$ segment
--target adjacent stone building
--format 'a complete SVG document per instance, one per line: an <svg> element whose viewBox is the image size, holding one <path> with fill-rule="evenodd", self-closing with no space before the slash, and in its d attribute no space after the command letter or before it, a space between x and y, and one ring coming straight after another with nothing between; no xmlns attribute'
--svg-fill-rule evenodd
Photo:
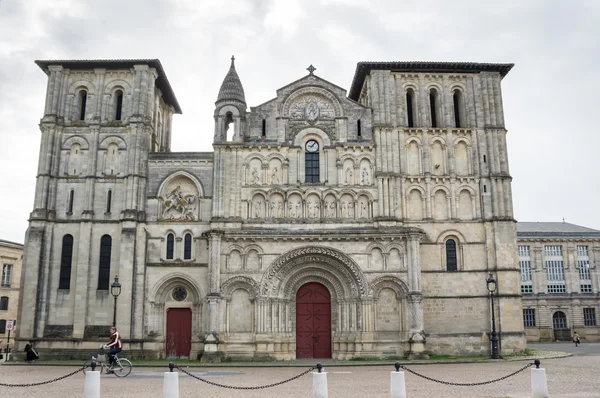
<svg viewBox="0 0 600 398"><path fill-rule="evenodd" d="M0 240L0 263L1 269L0 292L0 347L3 353L8 341L8 332L6 331L7 321L12 320L15 327L19 327L19 298L23 252L23 244L11 242L10 241ZM15 336L14 332L11 332L11 337L10 348L14 345L13 340Z"/></svg>
<svg viewBox="0 0 600 398"><path fill-rule="evenodd" d="M249 109L233 58L212 111L215 119L214 131L197 131L200 138L213 140L214 152L170 152L172 117L182 111L159 60L35 61L48 76L35 202L26 239L24 295L20 339L36 339L39 349L56 355L94 348L107 332L113 316L112 280L117 274L123 290L118 298L117 322L130 355L179 357L276 359L423 356L429 352L463 354L488 353L491 307L485 281L490 272L498 279L497 318L503 354L522 351L525 346L512 198L500 82L513 64L421 62L359 62L349 92L315 74L311 64L307 75L278 89L273 99Z"/></svg>
<svg viewBox="0 0 600 398"><path fill-rule="evenodd" d="M598 262L600 259L600 231L564 222L518 222L517 227L517 235L519 259L521 271L521 291L523 295L523 318L527 340L534 341L571 340L573 334L576 330L582 339L590 341L600 341L600 330L596 319L600 306Z"/></svg>

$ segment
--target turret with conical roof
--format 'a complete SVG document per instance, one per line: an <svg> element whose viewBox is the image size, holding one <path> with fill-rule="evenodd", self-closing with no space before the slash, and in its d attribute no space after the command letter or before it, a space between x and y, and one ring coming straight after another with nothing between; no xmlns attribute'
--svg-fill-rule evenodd
<svg viewBox="0 0 600 398"><path fill-rule="evenodd" d="M214 142L217 143L229 141L242 142L246 125L246 104L244 90L240 79L235 68L235 57L232 55L230 68L222 83L215 106L215 131Z"/></svg>

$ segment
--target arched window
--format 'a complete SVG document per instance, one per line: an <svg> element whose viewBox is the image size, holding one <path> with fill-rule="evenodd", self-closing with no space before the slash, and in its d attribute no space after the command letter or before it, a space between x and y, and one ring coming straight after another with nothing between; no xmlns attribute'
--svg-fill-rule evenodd
<svg viewBox="0 0 600 398"><path fill-rule="evenodd" d="M70 214L72 214L73 210L74 200L74 191L73 189L69 191L68 203L67 212Z"/></svg>
<svg viewBox="0 0 600 398"><path fill-rule="evenodd" d="M100 248L99 274L98 279L98 290L109 290L110 268L111 263L111 259L112 239L110 235L105 235L101 237Z"/></svg>
<svg viewBox="0 0 600 398"><path fill-rule="evenodd" d="M185 235L184 240L184 260L190 260L192 257L192 235L188 233L188 234Z"/></svg>
<svg viewBox="0 0 600 398"><path fill-rule="evenodd" d="M408 127L410 128L415 127L414 122L415 118L414 97L414 90L411 88L409 88L406 93L406 105L407 119Z"/></svg>
<svg viewBox="0 0 600 398"><path fill-rule="evenodd" d="M557 330L563 329L567 329L567 319L565 313L561 311L558 311L553 314L553 329L559 329Z"/></svg>
<svg viewBox="0 0 600 398"><path fill-rule="evenodd" d="M453 239L448 239L445 244L446 252L446 263L447 271L457 271L457 267L458 263L457 258L457 252L456 241Z"/></svg>
<svg viewBox="0 0 600 398"><path fill-rule="evenodd" d="M0 299L0 310L8 310L9 299L10 298L6 296L2 296Z"/></svg>
<svg viewBox="0 0 600 398"><path fill-rule="evenodd" d="M437 90L431 88L429 97L430 101L431 126L431 127L435 128L439 127L439 117L438 113L439 101L439 96Z"/></svg>
<svg viewBox="0 0 600 398"><path fill-rule="evenodd" d="M166 252L166 259L170 260L174 258L174 235L171 233L167 235Z"/></svg>
<svg viewBox="0 0 600 398"><path fill-rule="evenodd" d="M314 140L309 140L305 145L305 182L319 182L320 180L319 150L319 143Z"/></svg>
<svg viewBox="0 0 600 398"><path fill-rule="evenodd" d="M235 121L233 117L233 113L232 112L228 112L226 113L225 122L225 132L224 136L227 142L228 141L232 141L235 134Z"/></svg>
<svg viewBox="0 0 600 398"><path fill-rule="evenodd" d="M122 116L123 98L123 91L119 90L118 90L114 93L115 97L115 101L114 99L115 107L115 120L119 121L122 120Z"/></svg>
<svg viewBox="0 0 600 398"><path fill-rule="evenodd" d="M85 120L86 107L87 99L87 91L83 90L80 90L78 94L78 102L79 116L79 120Z"/></svg>
<svg viewBox="0 0 600 398"><path fill-rule="evenodd" d="M357 137L361 137L361 121L359 118L357 121Z"/></svg>
<svg viewBox="0 0 600 398"><path fill-rule="evenodd" d="M112 190L108 190L107 192L106 209L106 213L110 213L111 212L112 196Z"/></svg>
<svg viewBox="0 0 600 398"><path fill-rule="evenodd" d="M73 243L73 239L72 235L68 234L63 237L60 268L59 283L59 289L70 289L71 272L72 266Z"/></svg>
<svg viewBox="0 0 600 398"><path fill-rule="evenodd" d="M455 125L456 128L460 128L464 126L462 124L464 119L463 114L463 101L462 92L458 89L454 91L453 98L454 111Z"/></svg>

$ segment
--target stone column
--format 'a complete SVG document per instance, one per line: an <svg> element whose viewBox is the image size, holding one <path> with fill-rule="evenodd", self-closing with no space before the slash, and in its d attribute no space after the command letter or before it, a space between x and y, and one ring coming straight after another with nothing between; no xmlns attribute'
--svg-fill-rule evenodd
<svg viewBox="0 0 600 398"><path fill-rule="evenodd" d="M409 295L408 299L409 303L410 323L409 334L410 350L409 357L414 358L421 358L426 357L425 350L425 342L423 322L422 295L420 288L420 276L421 272L420 259L420 244L421 234L415 233L409 233L407 240L407 249L409 257L408 273L409 291Z"/></svg>

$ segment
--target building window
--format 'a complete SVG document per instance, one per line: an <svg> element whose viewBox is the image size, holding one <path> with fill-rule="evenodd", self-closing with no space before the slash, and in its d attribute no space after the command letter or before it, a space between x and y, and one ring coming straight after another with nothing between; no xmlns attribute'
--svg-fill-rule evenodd
<svg viewBox="0 0 600 398"><path fill-rule="evenodd" d="M578 254L577 265L579 271L580 281L591 281L590 270L590 266L588 252L588 246L578 246L577 249Z"/></svg>
<svg viewBox="0 0 600 398"><path fill-rule="evenodd" d="M167 235L166 252L166 259L171 260L174 258L174 235L171 233Z"/></svg>
<svg viewBox="0 0 600 398"><path fill-rule="evenodd" d="M61 257L60 273L59 278L59 289L70 289L70 284L72 264L73 240L73 236L68 234L63 237Z"/></svg>
<svg viewBox="0 0 600 398"><path fill-rule="evenodd" d="M112 190L108 190L107 193L106 208L106 212L109 213L111 212L112 196Z"/></svg>
<svg viewBox="0 0 600 398"><path fill-rule="evenodd" d="M70 190L69 192L68 203L67 213L72 214L73 210L74 202L74 190Z"/></svg>
<svg viewBox="0 0 600 398"><path fill-rule="evenodd" d="M437 90L433 89L431 89L429 94L430 104L431 123L431 127L436 128L438 127L439 121L438 109L439 105L439 96Z"/></svg>
<svg viewBox="0 0 600 398"><path fill-rule="evenodd" d="M592 285L590 284L580 284L580 289L581 293L592 293Z"/></svg>
<svg viewBox="0 0 600 398"><path fill-rule="evenodd" d="M357 137L361 137L362 132L361 131L361 120L359 120L361 119L357 120Z"/></svg>
<svg viewBox="0 0 600 398"><path fill-rule="evenodd" d="M263 119L262 122L262 137L266 137L266 119Z"/></svg>
<svg viewBox="0 0 600 398"><path fill-rule="evenodd" d="M446 242L446 263L447 271L457 271L457 265L458 263L457 258L457 254L456 241L452 239L448 239Z"/></svg>
<svg viewBox="0 0 600 398"><path fill-rule="evenodd" d="M458 128L462 127L461 122L463 118L462 117L462 103L463 101L462 96L462 92L459 90L455 90L453 96L454 113L455 123L455 127Z"/></svg>
<svg viewBox="0 0 600 398"><path fill-rule="evenodd" d="M532 284L531 266L530 251L530 246L518 246L519 259L521 282L521 293L533 293Z"/></svg>
<svg viewBox="0 0 600 398"><path fill-rule="evenodd" d="M524 294L533 293L533 289L532 284L523 284L522 282L521 287L521 293Z"/></svg>
<svg viewBox="0 0 600 398"><path fill-rule="evenodd" d="M118 89L115 93L115 120L119 121L122 120L122 116L123 98L123 91L119 90Z"/></svg>
<svg viewBox="0 0 600 398"><path fill-rule="evenodd" d="M3 264L2 277L1 283L0 287L6 288L10 288L11 286L12 274L12 264Z"/></svg>
<svg viewBox="0 0 600 398"><path fill-rule="evenodd" d="M523 315L524 327L528 328L535 327L536 327L536 322L535 309L523 309Z"/></svg>
<svg viewBox="0 0 600 398"><path fill-rule="evenodd" d="M109 290L110 268L111 263L111 259L112 239L110 235L105 235L101 237L100 252L99 270L98 285L98 290Z"/></svg>
<svg viewBox="0 0 600 398"><path fill-rule="evenodd" d="M584 321L584 325L587 326L596 326L596 321L595 308L583 308Z"/></svg>
<svg viewBox="0 0 600 398"><path fill-rule="evenodd" d="M563 311L558 311L553 314L553 329L567 329L567 321L566 316Z"/></svg>
<svg viewBox="0 0 600 398"><path fill-rule="evenodd" d="M545 262L547 274L548 288L548 293L566 293L566 289L564 277L564 272L562 252L562 246L552 245L554 246L545 246Z"/></svg>
<svg viewBox="0 0 600 398"><path fill-rule="evenodd" d="M410 128L414 127L415 114L414 101L414 93L413 89L408 89L406 93L407 121L409 129Z"/></svg>
<svg viewBox="0 0 600 398"><path fill-rule="evenodd" d="M84 90L80 90L78 95L79 115L79 120L85 120L86 107L87 99L87 92Z"/></svg>
<svg viewBox="0 0 600 398"><path fill-rule="evenodd" d="M192 235L188 233L188 234L185 235L184 240L184 260L190 260L192 257Z"/></svg>
<svg viewBox="0 0 600 398"><path fill-rule="evenodd" d="M6 320L4 319L0 319L0 333L1 335L5 334L6 326Z"/></svg>
<svg viewBox="0 0 600 398"><path fill-rule="evenodd" d="M319 150L319 146L318 142L314 140L311 140L306 143L305 148L305 181L310 183L319 182L320 180Z"/></svg>
<svg viewBox="0 0 600 398"><path fill-rule="evenodd" d="M2 296L0 299L0 310L8 310L9 298L6 296Z"/></svg>

